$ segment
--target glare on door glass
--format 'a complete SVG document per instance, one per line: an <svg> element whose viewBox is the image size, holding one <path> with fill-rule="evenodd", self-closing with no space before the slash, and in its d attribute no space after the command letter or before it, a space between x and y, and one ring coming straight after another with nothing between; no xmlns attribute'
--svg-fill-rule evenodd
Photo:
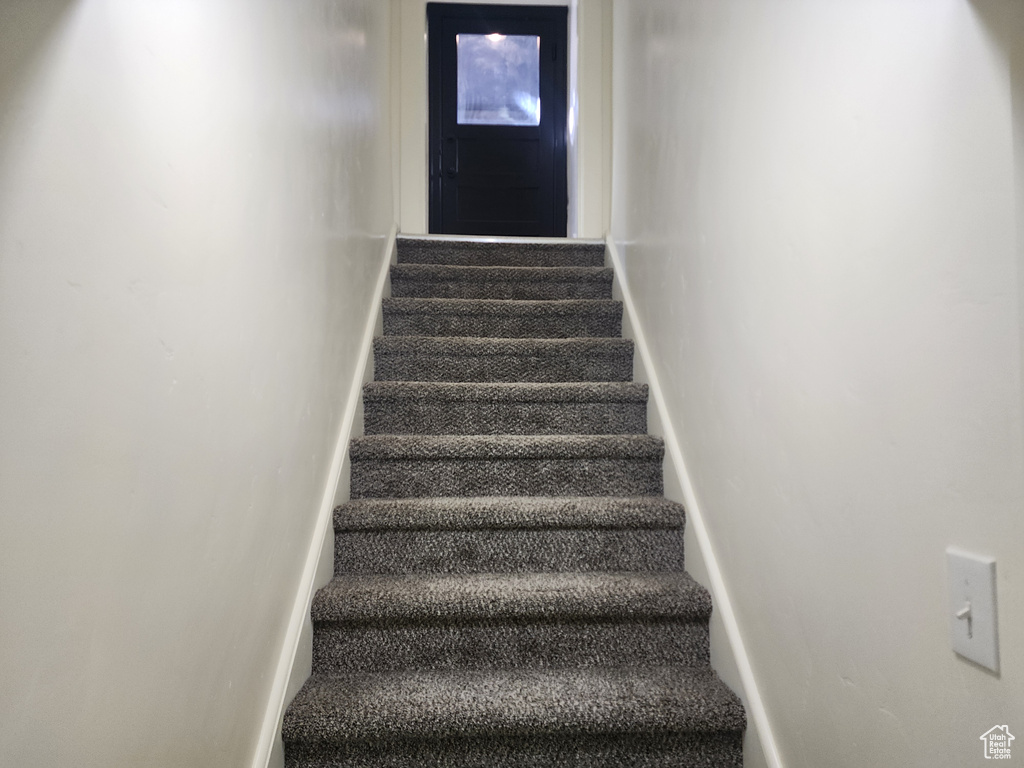
<svg viewBox="0 0 1024 768"><path fill-rule="evenodd" d="M536 126L540 124L540 37L527 35L475 34L460 34L456 36L457 56L457 123L462 124L525 126Z"/></svg>

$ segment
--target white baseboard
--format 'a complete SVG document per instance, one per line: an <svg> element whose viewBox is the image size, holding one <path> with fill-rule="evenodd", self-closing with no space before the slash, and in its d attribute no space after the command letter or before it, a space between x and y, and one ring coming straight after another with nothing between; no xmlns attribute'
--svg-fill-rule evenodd
<svg viewBox="0 0 1024 768"><path fill-rule="evenodd" d="M316 590L333 571L333 567L325 569L325 563L333 563L333 548L331 541L333 512L348 462L348 445L353 435L362 401L362 387L368 377L372 377L372 344L380 323L381 301L388 283L389 269L395 258L397 227L393 225L382 253L380 267L354 370L316 523L278 662L254 756L251 764L252 768L270 768L283 765L283 751L280 740L283 717L287 705L309 673L312 627L310 621L311 602Z"/></svg>
<svg viewBox="0 0 1024 768"><path fill-rule="evenodd" d="M682 503L686 510L688 548L686 554L688 571L711 591L714 608L712 632L712 657L714 665L726 680L737 678L750 723L754 726L757 744L764 756L751 754L751 742L748 737L745 747L745 763L749 768L765 763L770 768L785 768L782 760L739 628L737 620L709 534L702 511L698 503L675 430L668 413L666 402L639 317L627 282L621 258L614 240L610 236L605 240L608 257L615 274L615 297L624 303L623 335L633 340L636 354L637 380L649 384L651 432L663 438L666 451L666 496ZM726 643L716 638L716 624L724 631ZM698 551L693 553L690 541L697 545Z"/></svg>

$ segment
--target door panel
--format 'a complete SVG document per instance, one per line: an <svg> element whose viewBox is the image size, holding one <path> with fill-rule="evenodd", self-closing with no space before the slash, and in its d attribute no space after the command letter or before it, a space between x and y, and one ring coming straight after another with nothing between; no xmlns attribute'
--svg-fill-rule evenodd
<svg viewBox="0 0 1024 768"><path fill-rule="evenodd" d="M531 222L540 201L539 189L520 186L502 188L489 184L485 186L475 186L471 184L459 185L456 213L459 219L470 223L495 224L518 224Z"/></svg>
<svg viewBox="0 0 1024 768"><path fill-rule="evenodd" d="M458 140L457 149L457 166L460 174L469 173L521 174L534 175L540 171L540 144L535 141L519 139L503 139L485 140L473 138Z"/></svg>
<svg viewBox="0 0 1024 768"><path fill-rule="evenodd" d="M565 142L567 9L558 7L496 6L428 3L430 100L430 229L431 233L565 236L567 211Z"/></svg>

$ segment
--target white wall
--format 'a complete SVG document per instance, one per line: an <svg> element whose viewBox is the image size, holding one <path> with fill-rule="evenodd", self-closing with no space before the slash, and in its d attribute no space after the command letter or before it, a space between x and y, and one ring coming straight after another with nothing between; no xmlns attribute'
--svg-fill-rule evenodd
<svg viewBox="0 0 1024 768"><path fill-rule="evenodd" d="M998 723L1024 732L1024 587L1021 570L1024 547L1020 359L1021 339L1013 105L1022 96L1019 59L1024 36L998 0L977 5L961 0L864 0L846 3L811 0L616 0L614 11L614 125L612 227L696 490L786 766L980 765L982 733ZM991 674L953 654L948 643L944 549L951 543L998 558L1002 673Z"/></svg>
<svg viewBox="0 0 1024 768"><path fill-rule="evenodd" d="M387 232L392 222L389 109L389 7L376 0L0 0L0 576L0 764L15 766L249 766L320 502Z"/></svg>

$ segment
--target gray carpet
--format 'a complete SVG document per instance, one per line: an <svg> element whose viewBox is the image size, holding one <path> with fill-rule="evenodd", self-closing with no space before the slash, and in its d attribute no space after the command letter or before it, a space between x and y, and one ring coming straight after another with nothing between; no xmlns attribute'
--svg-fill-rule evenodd
<svg viewBox="0 0 1024 768"><path fill-rule="evenodd" d="M611 299L613 269L597 267L471 267L399 263L391 268L392 297L401 298L547 300L588 299Z"/></svg>
<svg viewBox="0 0 1024 768"><path fill-rule="evenodd" d="M626 382L633 378L633 343L621 338L524 339L409 336L383 336L374 341L374 370L377 381L494 382Z"/></svg>
<svg viewBox="0 0 1024 768"><path fill-rule="evenodd" d="M384 314L384 336L375 341L374 382L364 388L365 435L351 442L350 502L335 510L335 578L313 599L313 674L286 711L283 733L288 768L737 768L742 765L743 707L709 667L710 594L683 572L683 508L662 498L663 443L646 434L647 387L632 383L632 343L621 339L621 305L610 300L611 280L600 243L483 242L402 237Z"/></svg>
<svg viewBox="0 0 1024 768"><path fill-rule="evenodd" d="M630 383L474 383L372 382L363 391L364 425L366 434L564 434L641 434L646 432L647 386Z"/></svg>
<svg viewBox="0 0 1024 768"><path fill-rule="evenodd" d="M487 299L388 298L383 301L384 335L529 338L617 337L621 332L622 304L616 300L586 299L555 301L526 301Z"/></svg>
<svg viewBox="0 0 1024 768"><path fill-rule="evenodd" d="M574 267L604 267L604 242L597 242L556 240L548 242L518 242L511 248L504 242L484 242L455 239L440 241L431 238L401 237L398 260L402 264L430 264L450 266Z"/></svg>
<svg viewBox="0 0 1024 768"><path fill-rule="evenodd" d="M514 498L510 497L462 498L374 499L356 500L335 509L334 528L336 533L355 531L429 530L637 530L660 529L680 531L685 523L685 515L681 506L663 498L593 497L562 497L555 498Z"/></svg>

